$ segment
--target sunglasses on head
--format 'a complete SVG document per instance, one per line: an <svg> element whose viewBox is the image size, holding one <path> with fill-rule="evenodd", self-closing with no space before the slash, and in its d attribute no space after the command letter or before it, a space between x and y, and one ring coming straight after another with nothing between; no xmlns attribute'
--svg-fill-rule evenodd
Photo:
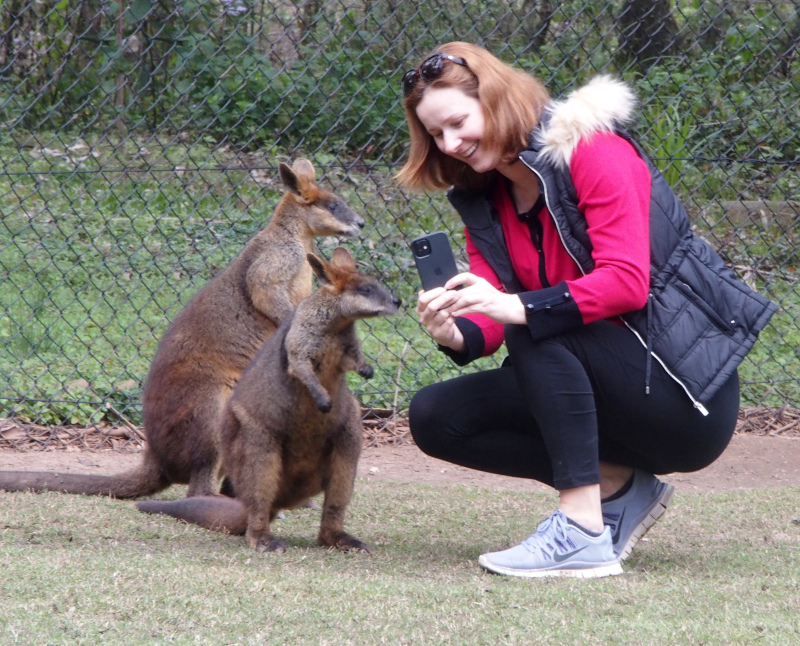
<svg viewBox="0 0 800 646"><path fill-rule="evenodd" d="M462 58L453 55L442 53L436 53L423 61L419 67L405 72L402 80L404 96L408 96L416 85L420 78L427 82L433 81L441 76L443 69L444 62L448 61L468 68L466 61Z"/></svg>

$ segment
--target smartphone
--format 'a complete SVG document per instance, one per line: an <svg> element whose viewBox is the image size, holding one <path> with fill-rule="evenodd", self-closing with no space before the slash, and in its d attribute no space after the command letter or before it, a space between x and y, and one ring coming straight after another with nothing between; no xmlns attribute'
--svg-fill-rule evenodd
<svg viewBox="0 0 800 646"><path fill-rule="evenodd" d="M443 287L449 279L459 273L447 234L442 231L418 237L412 240L410 244L417 269L421 279L423 289L427 291L436 287Z"/></svg>

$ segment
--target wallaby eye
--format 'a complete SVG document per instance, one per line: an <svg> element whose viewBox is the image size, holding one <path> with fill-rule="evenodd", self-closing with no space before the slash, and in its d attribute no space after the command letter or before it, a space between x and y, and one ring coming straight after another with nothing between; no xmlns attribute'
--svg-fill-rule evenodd
<svg viewBox="0 0 800 646"><path fill-rule="evenodd" d="M370 296L372 292L372 287L369 285L362 285L357 288L357 291L359 295L364 296Z"/></svg>
<svg viewBox="0 0 800 646"><path fill-rule="evenodd" d="M328 205L328 210L332 213L336 213L338 209L338 203L336 202L330 202Z"/></svg>

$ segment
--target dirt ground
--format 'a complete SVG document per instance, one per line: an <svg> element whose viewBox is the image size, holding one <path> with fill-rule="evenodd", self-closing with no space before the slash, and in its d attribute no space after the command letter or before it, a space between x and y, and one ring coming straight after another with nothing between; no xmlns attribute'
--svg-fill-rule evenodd
<svg viewBox="0 0 800 646"><path fill-rule="evenodd" d="M719 491L724 490L800 486L800 438L774 437L737 433L724 454L713 464L699 472L672 474L662 477L680 490L695 491ZM449 464L426 456L413 443L397 446L388 445L364 448L359 467L359 477L378 480L436 485L464 485L526 491L543 490L544 486L528 480L492 475ZM126 453L108 450L92 451L69 450L30 452L0 450L0 470L41 470L109 474L135 466L141 458L140 453Z"/></svg>

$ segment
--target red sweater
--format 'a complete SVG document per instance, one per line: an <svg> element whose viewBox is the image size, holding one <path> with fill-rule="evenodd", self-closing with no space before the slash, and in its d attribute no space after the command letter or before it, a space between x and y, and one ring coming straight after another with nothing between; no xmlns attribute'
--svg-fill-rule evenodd
<svg viewBox="0 0 800 646"><path fill-rule="evenodd" d="M649 289L650 267L649 221L650 175L646 165L629 143L615 134L599 133L586 140L580 141L571 158L570 172L578 197L578 208L586 216L596 269L584 276L561 243L558 232L546 207L539 214L543 229L542 245L547 280L552 286L565 280L586 324L642 308L646 303ZM499 215L514 270L526 290L533 291L542 287L539 275L539 254L532 241L528 225L520 221L504 182L496 182L494 205ZM467 317L479 326L484 336L484 355L493 354L503 342L503 326L482 315L471 315ZM484 278L497 288L504 291L499 279L475 246L467 233L466 245L471 272ZM530 181L537 181L532 173Z"/></svg>

